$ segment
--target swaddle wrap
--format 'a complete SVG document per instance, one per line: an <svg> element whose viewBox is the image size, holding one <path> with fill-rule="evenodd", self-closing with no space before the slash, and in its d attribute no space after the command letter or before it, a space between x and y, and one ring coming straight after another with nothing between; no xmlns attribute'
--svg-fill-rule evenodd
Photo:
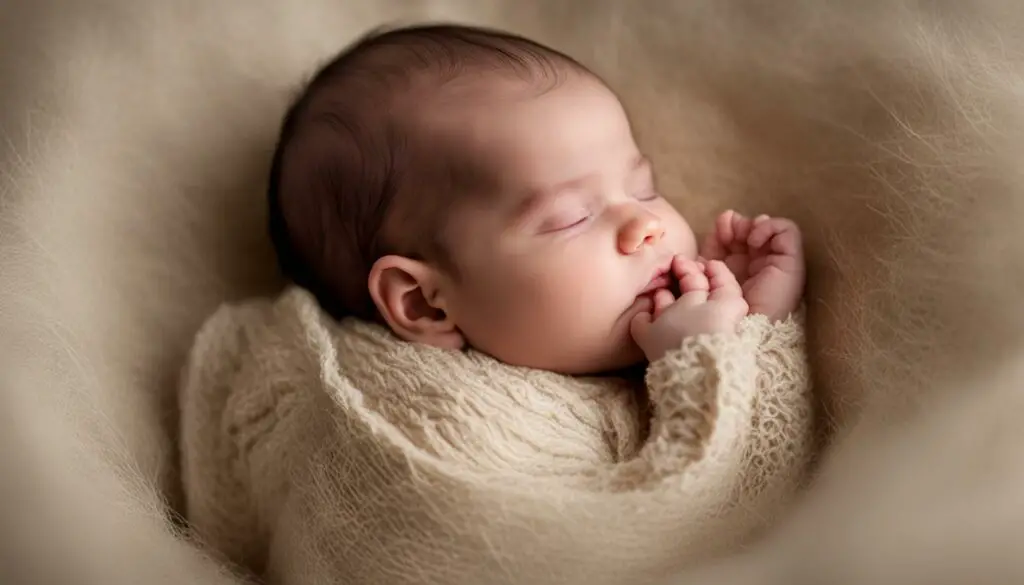
<svg viewBox="0 0 1024 585"><path fill-rule="evenodd" d="M797 318L773 324L760 315L745 318L737 334L696 336L646 369L646 385L620 377L574 377L506 365L473 350L456 352L400 341L384 328L355 320L331 321L306 291L291 289L275 300L257 300L222 307L204 324L192 351L181 389L183 468L188 518L196 536L229 559L281 583L335 582L356 585L627 584L661 576L740 545L775 518L801 486L813 448L813 415L802 328Z"/></svg>

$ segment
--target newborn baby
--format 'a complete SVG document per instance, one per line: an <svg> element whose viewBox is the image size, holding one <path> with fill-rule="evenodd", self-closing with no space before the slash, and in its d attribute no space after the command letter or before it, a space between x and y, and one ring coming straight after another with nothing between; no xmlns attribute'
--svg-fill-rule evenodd
<svg viewBox="0 0 1024 585"><path fill-rule="evenodd" d="M183 474L188 519L195 536L238 565L285 580L366 584L616 583L665 571L741 543L780 512L803 478L811 449L809 384L798 312L805 279L798 226L783 218L722 212L700 249L690 225L658 190L652 163L636 142L623 105L597 75L562 53L509 33L459 26L423 26L373 33L347 49L312 78L286 116L272 167L269 198L271 234L284 272L299 286L277 299L224 307L204 325L191 354L181 391Z"/></svg>
<svg viewBox="0 0 1024 585"><path fill-rule="evenodd" d="M271 182L272 232L286 274L313 293L333 316L379 321L403 340L451 349L474 348L507 363L569 374L605 372L657 359L691 335L731 331L748 311L783 320L798 307L804 278L799 232L793 222L762 216L751 221L731 211L721 215L699 258L692 228L658 190L652 165L635 141L626 113L615 94L596 76L570 57L526 40L494 32L452 27L434 27L397 31L368 38L322 70L290 112L281 137Z"/></svg>

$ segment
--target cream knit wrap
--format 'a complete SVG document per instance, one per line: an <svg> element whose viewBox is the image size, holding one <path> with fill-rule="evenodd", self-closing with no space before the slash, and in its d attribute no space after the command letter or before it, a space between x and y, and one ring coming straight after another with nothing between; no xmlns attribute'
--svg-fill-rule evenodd
<svg viewBox="0 0 1024 585"><path fill-rule="evenodd" d="M398 341L383 328L355 321L332 322L306 292L294 288L275 300L258 300L221 308L198 333L181 391L183 470L189 520L196 535L227 558L278 583L331 582L355 585L627 584L662 577L689 564L737 547L778 515L802 483L812 451L812 411L802 329L797 319L771 325L762 316L745 318L738 335L698 336L646 369L647 400L628 379L578 378L505 365L475 351L453 352Z"/></svg>

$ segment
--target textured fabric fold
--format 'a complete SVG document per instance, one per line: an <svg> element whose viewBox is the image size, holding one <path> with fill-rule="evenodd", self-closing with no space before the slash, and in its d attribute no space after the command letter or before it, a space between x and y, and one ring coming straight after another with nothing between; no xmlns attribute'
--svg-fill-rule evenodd
<svg viewBox="0 0 1024 585"><path fill-rule="evenodd" d="M510 366L474 351L454 352L400 341L383 328L353 320L336 323L325 317L309 294L294 288L278 298L222 307L198 334L181 387L183 463L188 518L197 537L228 559L282 583L310 583L326 579L355 584L617 584L657 578L740 545L775 518L798 489L812 452L813 420L802 327L797 319L771 325L764 317L747 317L737 334L696 336L648 367L645 382L608 376L574 377Z"/></svg>

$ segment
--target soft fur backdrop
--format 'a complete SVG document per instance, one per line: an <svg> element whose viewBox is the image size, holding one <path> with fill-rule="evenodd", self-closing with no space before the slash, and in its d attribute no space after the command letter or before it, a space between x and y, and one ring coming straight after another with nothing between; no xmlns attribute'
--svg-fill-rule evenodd
<svg viewBox="0 0 1024 585"><path fill-rule="evenodd" d="M176 488L173 397L176 374L195 328L220 301L275 291L279 287L264 234L263 179L279 117L298 83L321 61L366 29L387 22L440 19L505 26L568 50L603 74L628 103L643 143L658 163L663 188L699 227L723 206L794 216L806 229L811 268L809 303L814 366L835 433L823 474L791 521L743 556L680 578L679 583L1024 583L1024 471L1020 352L1024 351L1024 241L1019 227L1024 211L1024 6L1016 0L788 0L644 0L504 0L248 0L6 0L0 7L0 522L0 581L7 583L238 583L175 533Z"/></svg>

